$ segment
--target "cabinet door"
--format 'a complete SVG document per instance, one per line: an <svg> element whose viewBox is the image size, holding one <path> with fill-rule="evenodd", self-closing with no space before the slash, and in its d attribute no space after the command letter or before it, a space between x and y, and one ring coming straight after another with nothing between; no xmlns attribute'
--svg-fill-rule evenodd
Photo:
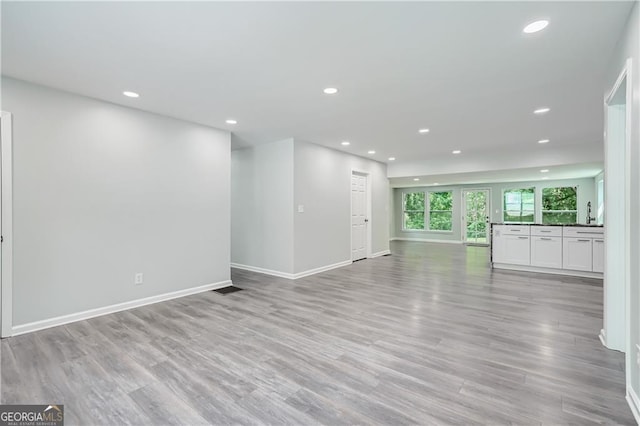
<svg viewBox="0 0 640 426"><path fill-rule="evenodd" d="M503 259L503 263L522 265L530 265L530 236L505 235L501 238L504 240L503 245L503 250L502 255Z"/></svg>
<svg viewBox="0 0 640 426"><path fill-rule="evenodd" d="M491 247L492 255L492 263L504 263L504 236L500 235L496 235L496 231L494 229L494 233L492 237L492 243Z"/></svg>
<svg viewBox="0 0 640 426"><path fill-rule="evenodd" d="M531 265L533 266L562 269L563 265L562 259L563 243L562 238L558 237L543 237L532 237L531 244Z"/></svg>
<svg viewBox="0 0 640 426"><path fill-rule="evenodd" d="M592 262L593 272L604 272L604 239L593 239L593 253Z"/></svg>
<svg viewBox="0 0 640 426"><path fill-rule="evenodd" d="M563 240L563 268L565 269L587 271L592 271L592 239L584 238L565 237Z"/></svg>

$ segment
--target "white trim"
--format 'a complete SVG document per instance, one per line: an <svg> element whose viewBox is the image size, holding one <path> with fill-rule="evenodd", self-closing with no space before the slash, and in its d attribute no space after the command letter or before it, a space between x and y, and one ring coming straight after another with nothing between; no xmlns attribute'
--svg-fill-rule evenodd
<svg viewBox="0 0 640 426"><path fill-rule="evenodd" d="M572 276L590 278L603 279L603 274L598 272L582 271L548 268L524 265L518 265L498 263L493 263L492 268L497 269L530 272L543 273L559 275Z"/></svg>
<svg viewBox="0 0 640 426"><path fill-rule="evenodd" d="M457 244L461 244L464 242L457 240L448 240L432 239L414 238L394 237L389 240L392 241L410 241L419 242L438 243Z"/></svg>
<svg viewBox="0 0 640 426"><path fill-rule="evenodd" d="M19 335L44 329L105 315L135 308L166 301L199 293L222 288L232 286L231 280L226 280L220 282L208 284L196 287L130 301L84 311L25 324L13 327L13 336Z"/></svg>
<svg viewBox="0 0 640 426"><path fill-rule="evenodd" d="M13 278L12 257L13 253L12 222L12 116L9 112L0 112L2 121L1 140L1 183L2 187L1 192L1 227L0 232L4 241L1 246L2 255L2 259L0 283L0 290L1 316L0 320L1 326L0 333L0 337L8 337L12 335L13 316L12 309L13 305L12 300Z"/></svg>
<svg viewBox="0 0 640 426"><path fill-rule="evenodd" d="M598 337L603 345L603 346L607 347L606 340L606 332L603 327L600 332Z"/></svg>
<svg viewBox="0 0 640 426"><path fill-rule="evenodd" d="M268 269L254 266L235 263L232 262L230 265L232 269L233 268L264 274L288 279L294 279L294 274L290 273L273 270Z"/></svg>
<svg viewBox="0 0 640 426"><path fill-rule="evenodd" d="M297 273L290 273L273 270L247 265L235 263L231 263L232 268L240 269L264 274L294 280L319 273L338 268L350 265L354 262L350 260L340 262L320 267Z"/></svg>
<svg viewBox="0 0 640 426"><path fill-rule="evenodd" d="M626 399L631 409L633 415L637 423L640 424L640 399L631 386L627 386L627 392Z"/></svg>
<svg viewBox="0 0 640 426"><path fill-rule="evenodd" d="M330 270L335 269L346 266L350 265L354 262L351 260L344 260L346 261L339 262L334 264L328 265L313 269L294 274L293 279L297 279L312 275Z"/></svg>
<svg viewBox="0 0 640 426"><path fill-rule="evenodd" d="M373 253L368 257L370 258L374 258L384 256L392 253L391 252L390 250L384 250L379 252Z"/></svg>

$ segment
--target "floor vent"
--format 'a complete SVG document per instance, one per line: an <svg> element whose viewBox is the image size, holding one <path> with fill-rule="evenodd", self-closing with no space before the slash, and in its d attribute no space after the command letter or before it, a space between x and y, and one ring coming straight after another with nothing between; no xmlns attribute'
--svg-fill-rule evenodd
<svg viewBox="0 0 640 426"><path fill-rule="evenodd" d="M242 288L231 286L227 287L221 288L220 289L212 290L215 292L226 295L227 294L237 292L243 290Z"/></svg>

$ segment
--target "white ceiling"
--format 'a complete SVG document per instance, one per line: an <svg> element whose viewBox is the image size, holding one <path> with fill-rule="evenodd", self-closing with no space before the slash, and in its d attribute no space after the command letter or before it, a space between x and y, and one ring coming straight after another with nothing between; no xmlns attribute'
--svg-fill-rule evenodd
<svg viewBox="0 0 640 426"><path fill-rule="evenodd" d="M2 2L2 74L104 100L233 131L234 148L292 137L365 156L369 148L378 151L372 158L385 162L390 155L398 159L389 166L389 177L440 175L565 165L584 165L584 169L603 160L602 131L603 72L633 3L629 2L407 2L334 3L76 2ZM542 17L550 20L549 28L539 33L527 35L521 31L527 23ZM551 112L543 116L533 115L533 109L549 105ZM339 87L338 95L328 96L321 92L327 86ZM123 89L141 93L136 100L121 95ZM416 133L421 126L432 129L426 136ZM226 118L238 119L238 125L225 125ZM543 146L536 142L544 137L552 140ZM452 149L462 149L460 156L451 155ZM339 144L345 139L352 143L346 148Z"/></svg>

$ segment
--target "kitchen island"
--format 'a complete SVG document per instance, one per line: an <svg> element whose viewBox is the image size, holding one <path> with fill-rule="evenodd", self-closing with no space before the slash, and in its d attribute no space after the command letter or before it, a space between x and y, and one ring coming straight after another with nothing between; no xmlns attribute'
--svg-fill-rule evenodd
<svg viewBox="0 0 640 426"><path fill-rule="evenodd" d="M600 225L568 224L556 225L538 224L491 223L491 268L516 270L598 278L603 278L604 266L604 227Z"/></svg>

